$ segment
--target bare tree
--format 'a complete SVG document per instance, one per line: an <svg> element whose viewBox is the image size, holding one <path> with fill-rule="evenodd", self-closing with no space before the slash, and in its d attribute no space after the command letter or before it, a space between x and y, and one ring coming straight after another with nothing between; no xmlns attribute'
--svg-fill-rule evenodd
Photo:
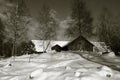
<svg viewBox="0 0 120 80"><path fill-rule="evenodd" d="M107 8L103 8L102 12L100 16L100 21L99 19L100 24L98 28L98 33L100 41L102 41L106 43L107 45L111 47L111 48L115 53L115 55L119 55L119 53L118 53L120 50L119 49L120 45L119 41L120 43L120 37L119 39L120 33L120 26L119 22L120 20L120 16L117 16L117 17L110 12Z"/></svg>
<svg viewBox="0 0 120 80"><path fill-rule="evenodd" d="M5 33L4 35L5 31L5 26L3 24L2 20L0 18L0 45L1 51L0 52L0 56L3 56L4 54L4 45Z"/></svg>
<svg viewBox="0 0 120 80"><path fill-rule="evenodd" d="M56 39L56 30L59 25L55 15L56 14L54 10L50 9L49 6L45 5L43 5L43 6L39 13L39 23L40 25L38 31L37 31L39 35L39 39L43 40L43 52L46 52L47 49L49 44L50 44L50 40L55 39ZM48 44L45 49L44 40L49 40Z"/></svg>
<svg viewBox="0 0 120 80"><path fill-rule="evenodd" d="M13 3L14 1L13 5L14 4L11 10L9 10L10 15L8 16L7 25L8 34L7 38L9 39L10 37L12 40L13 47L12 50L12 56L15 56L17 53L16 54L17 50L17 46L20 44L22 44L20 43L26 39L26 32L27 28L26 25L27 25L29 21L27 19L29 15L27 14L30 12L28 12L24 2L23 0L14 0Z"/></svg>
<svg viewBox="0 0 120 80"><path fill-rule="evenodd" d="M110 38L110 33L109 35L110 31L111 21L112 23L111 19L112 21L111 17L112 18L111 12L106 8L103 8L102 13L100 16L100 20L99 18L100 22L100 26L98 28L99 37L100 41L103 41L107 43L108 44L110 44L110 40L109 42Z"/></svg>

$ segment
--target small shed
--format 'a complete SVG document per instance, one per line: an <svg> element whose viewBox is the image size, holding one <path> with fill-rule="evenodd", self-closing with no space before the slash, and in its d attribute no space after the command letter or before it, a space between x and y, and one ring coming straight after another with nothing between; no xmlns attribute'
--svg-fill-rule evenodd
<svg viewBox="0 0 120 80"><path fill-rule="evenodd" d="M54 46L50 49L57 51L57 52L61 52L62 49L61 46L59 46L58 44Z"/></svg>

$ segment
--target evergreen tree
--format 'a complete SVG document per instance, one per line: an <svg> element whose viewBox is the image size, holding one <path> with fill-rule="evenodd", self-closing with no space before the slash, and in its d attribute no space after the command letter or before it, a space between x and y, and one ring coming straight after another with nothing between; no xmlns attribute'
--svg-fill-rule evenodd
<svg viewBox="0 0 120 80"><path fill-rule="evenodd" d="M68 35L70 35L74 37L75 36L83 35L87 35L87 36L92 33L92 20L93 20L91 16L89 11L88 11L86 7L85 2L82 1L84 0L75 0L73 1L72 10L71 17L72 21L69 28L68 29Z"/></svg>

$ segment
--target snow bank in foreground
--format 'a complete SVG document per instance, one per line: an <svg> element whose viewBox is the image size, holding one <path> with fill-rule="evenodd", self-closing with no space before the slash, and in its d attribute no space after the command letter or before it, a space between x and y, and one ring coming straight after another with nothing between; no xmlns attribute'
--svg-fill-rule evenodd
<svg viewBox="0 0 120 80"><path fill-rule="evenodd" d="M44 53L40 55L36 54L31 55L31 61L32 62L28 63L29 55L19 56L21 57L16 57L15 61L13 61L11 62L12 66L8 67L3 67L8 63L10 59L8 59L1 61L0 62L1 65L5 65L0 67L0 80L120 80L120 73L111 69L112 68L95 63L88 61L79 56L79 55L68 52L63 52L55 53L49 52L51 53Z"/></svg>

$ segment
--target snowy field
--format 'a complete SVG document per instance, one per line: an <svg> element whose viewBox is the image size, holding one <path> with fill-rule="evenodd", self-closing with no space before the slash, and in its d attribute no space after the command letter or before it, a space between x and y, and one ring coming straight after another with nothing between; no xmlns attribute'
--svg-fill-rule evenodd
<svg viewBox="0 0 120 80"><path fill-rule="evenodd" d="M115 55L113 52L111 52L108 54L104 54L102 55L98 53L99 54L95 53L83 52L81 52L80 55L84 58L93 62L99 63L105 65L106 65L112 68L113 69L118 70L116 71L120 71L120 57L116 56ZM78 53L79 55L79 52L75 52Z"/></svg>
<svg viewBox="0 0 120 80"><path fill-rule="evenodd" d="M75 54L68 52L58 52L60 53L52 52L48 52L50 53L45 53L38 55L39 54L27 55L20 56L15 58L15 61L12 60L12 58L6 59L0 61L0 80L120 80L120 72L113 70L110 68L106 66L101 65L93 62L88 61L81 57L77 54ZM29 61L29 57L31 57L30 64ZM8 64L12 63L11 64L11 65Z"/></svg>

